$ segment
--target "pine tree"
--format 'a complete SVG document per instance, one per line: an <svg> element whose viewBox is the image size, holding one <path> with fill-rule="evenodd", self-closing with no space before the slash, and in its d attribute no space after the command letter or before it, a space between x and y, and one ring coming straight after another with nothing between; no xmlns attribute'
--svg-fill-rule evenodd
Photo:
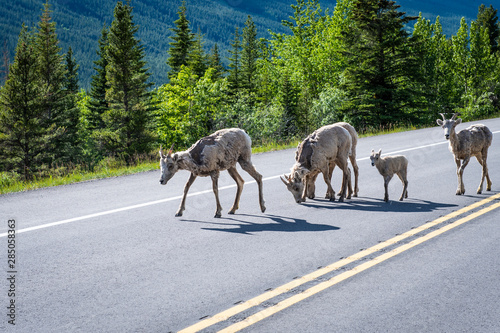
<svg viewBox="0 0 500 333"><path fill-rule="evenodd" d="M358 127L380 125L384 126L393 123L408 121L408 114L403 113L408 109L416 106L418 99L417 92L412 90L418 63L418 55L410 52L412 41L409 37L409 33L405 30L405 25L416 18L405 16L405 12L398 12L399 6L394 1L386 0L354 0L352 16L353 23L345 35L347 67L344 73L345 79L343 89L347 91L349 100L346 104L346 116Z"/></svg>
<svg viewBox="0 0 500 333"><path fill-rule="evenodd" d="M222 66L222 61L220 56L218 47L217 43L215 43L211 51L211 53L209 57L209 67L214 69L213 75L213 79L215 80L220 78L224 75L225 71L225 69L223 65Z"/></svg>
<svg viewBox="0 0 500 333"><path fill-rule="evenodd" d="M73 56L73 51L71 47L69 47L68 51L65 58L66 64L66 73L64 79L64 86L65 90L69 93L75 94L79 92L78 75L78 70L80 66L77 64Z"/></svg>
<svg viewBox="0 0 500 333"><path fill-rule="evenodd" d="M88 106L90 113L87 118L89 124L88 126L90 130L103 129L105 126L103 119L103 115L108 108L108 102L106 99L106 91L109 87L106 77L106 67L108 63L106 51L107 44L108 28L104 25L99 40L99 48L96 52L99 57L98 60L94 61L96 74L92 76L90 96L90 100Z"/></svg>
<svg viewBox="0 0 500 333"><path fill-rule="evenodd" d="M168 51L169 57L166 63L170 66L170 70L168 74L169 79L176 76L180 70L182 65L187 66L189 62L189 55L194 42L194 35L189 27L189 22L186 17L186 2L183 0L183 1L178 13L179 19L174 22L176 28L169 29L174 32L174 36L170 37L174 41L170 43L170 47Z"/></svg>
<svg viewBox="0 0 500 333"><path fill-rule="evenodd" d="M106 99L109 103L110 109L105 113L104 118L106 129L101 132L101 140L108 154L122 156L129 163L133 155L149 152L153 138L150 127L154 108L151 101L151 93L147 90L154 84L148 81L150 76L144 60L144 48L134 36L138 29L132 21L132 7L119 1L114 9L114 18L108 36L106 77L109 87L106 92Z"/></svg>
<svg viewBox="0 0 500 333"><path fill-rule="evenodd" d="M78 72L79 66L73 56L73 52L70 46L65 57L66 66L65 67L65 75L63 85L65 93L65 100L64 111L65 115L61 124L65 130L64 134L63 149L65 153L61 161L64 162L78 162L80 158L79 126L80 122L80 110L77 105L77 95L79 91L78 76Z"/></svg>
<svg viewBox="0 0 500 333"><path fill-rule="evenodd" d="M66 137L64 136L65 126L65 120L67 117L65 106L66 102L66 94L63 88L65 77L65 70L64 57L60 54L61 50L56 32L56 23L52 21L50 6L46 1L35 35L34 43L37 56L39 81L42 90L41 97L42 107L46 116L44 127L50 127L54 133L60 133L60 135L54 137L47 151L49 157L45 162L49 165L61 162L66 162L69 153L63 148L67 146Z"/></svg>
<svg viewBox="0 0 500 333"><path fill-rule="evenodd" d="M208 59L203 49L203 35L199 31L193 42L191 49L189 53L188 61L188 65L199 78L203 77L208 67Z"/></svg>
<svg viewBox="0 0 500 333"><path fill-rule="evenodd" d="M4 87L0 91L0 164L4 170L12 170L22 175L23 179L29 180L39 169L44 159L49 142L55 133L46 127L46 108L42 108L40 97L42 93L42 88L40 84L37 61L38 56L34 49L33 34L29 32L25 25L23 24L19 37L13 64L11 65L8 77Z"/></svg>
<svg viewBox="0 0 500 333"><path fill-rule="evenodd" d="M500 22L498 22L497 9L494 9L491 4L490 7L486 7L483 3L479 8L476 22L482 27L489 30L488 31L491 48L491 53L495 53L500 50L500 45L499 47L500 39Z"/></svg>
<svg viewBox="0 0 500 333"><path fill-rule="evenodd" d="M239 91L242 85L241 80L241 65L240 61L241 55L241 42L239 32L237 27L234 34L234 38L231 44L232 49L228 51L231 54L229 68L229 73L228 77L229 89L232 95L236 95Z"/></svg>
<svg viewBox="0 0 500 333"><path fill-rule="evenodd" d="M247 92L250 96L254 96L256 88L255 85L255 78L257 71L256 64L259 56L258 52L258 48L257 33L255 25L250 15L248 15L242 34L241 68L242 86Z"/></svg>

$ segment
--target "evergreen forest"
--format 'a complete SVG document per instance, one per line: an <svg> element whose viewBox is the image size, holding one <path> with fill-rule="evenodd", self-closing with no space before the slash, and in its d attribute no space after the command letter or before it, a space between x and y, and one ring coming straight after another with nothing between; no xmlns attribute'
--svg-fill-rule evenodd
<svg viewBox="0 0 500 333"><path fill-rule="evenodd" d="M440 113L459 112L465 121L497 116L500 110L500 26L497 9L490 5L480 5L473 20L462 19L453 34L445 35L439 15L429 20L421 13L414 16L403 11L397 2L388 0L338 0L332 11L323 9L318 0L298 0L290 5L290 15L279 27L264 34L258 27L252 15L248 15L232 28L224 43L206 43L209 32L203 29L203 21L193 25L187 9L189 0L179 1L165 47L160 51L166 54L162 67L149 62L148 50L140 39L140 31L148 28L147 24L137 25L131 2L118 1L112 10L113 20L100 28L98 42L90 46L96 53L87 89L81 82L80 64L73 45L63 50L58 35L62 29L54 19L51 3L47 1L40 10L39 22L32 26L22 23L12 60L6 51L3 56L4 80L0 90L0 181L37 179L67 172L87 172L115 162L132 165L155 154L160 144L180 150L188 147L200 138L222 128L237 127L245 129L256 145L297 140L321 126L340 121L350 122L360 133L405 126L416 127L431 126ZM164 69L168 83L155 83L153 73ZM165 41L156 45L163 48Z"/></svg>

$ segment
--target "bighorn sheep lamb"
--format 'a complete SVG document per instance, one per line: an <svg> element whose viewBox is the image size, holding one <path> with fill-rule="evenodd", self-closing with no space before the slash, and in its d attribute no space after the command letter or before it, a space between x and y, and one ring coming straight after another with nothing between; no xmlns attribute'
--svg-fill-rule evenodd
<svg viewBox="0 0 500 333"><path fill-rule="evenodd" d="M344 128L348 131L351 136L352 141L351 154L349 158L353 167L355 181L354 184L354 191L353 196L357 197L359 189L358 184L359 168L356 161L356 149L358 137L357 133L353 126L348 123L344 122L333 123L332 125L340 126ZM307 192L307 197L314 200L315 194L315 183L317 175L308 183ZM330 165L329 176L331 180L335 166L335 163L331 162ZM351 193L347 193L347 198L351 197ZM342 195L341 190L338 195L340 196Z"/></svg>
<svg viewBox="0 0 500 333"><path fill-rule="evenodd" d="M403 184L403 191L398 201L403 201L403 197L406 198L408 197L408 193L407 189L408 185L407 176L407 169L408 161L405 156L401 155L381 157L381 148L377 154L373 149L370 157L372 166L376 166L379 172L384 178L384 186L385 190L384 201L388 202L389 198L388 193L388 185L394 174L397 174Z"/></svg>
<svg viewBox="0 0 500 333"><path fill-rule="evenodd" d="M262 176L256 170L251 161L251 139L245 131L237 128L223 129L199 140L187 150L175 153L172 156L173 144L167 155L164 155L160 147L160 163L161 173L160 184L165 185L173 176L178 170L187 170L192 173L184 188L184 194L176 216L181 216L185 208L185 203L187 192L197 176L210 176L212 180L213 191L215 195L216 203L216 208L215 217L221 217L222 208L219 201L218 192L218 180L220 172L227 169L231 177L236 181L237 187L236 197L233 205L228 214L234 214L239 207L239 201L243 187L244 181L237 171L236 164L237 163L256 180L259 190L259 199L260 207L262 212L266 210L262 189Z"/></svg>
<svg viewBox="0 0 500 333"><path fill-rule="evenodd" d="M492 142L492 133L485 125L479 124L473 125L456 133L454 128L463 121L461 118L455 119L459 114L455 112L450 119L446 119L444 114L440 113L443 119L437 119L437 124L443 128L445 137L449 142L449 148L454 156L457 167L458 185L456 195L461 195L465 193L465 189L463 181L463 173L471 157L474 155L482 167L482 173L480 185L477 190L477 194L481 194L483 189L483 183L486 176L487 183L487 190L490 191L492 183L489 177L487 165L487 159L488 149Z"/></svg>
<svg viewBox="0 0 500 333"><path fill-rule="evenodd" d="M311 134L299 144L296 154L296 162L292 168L290 175L280 178L294 197L295 201L298 203L305 201L306 195L306 190L309 184L320 171L323 175L324 180L328 187L326 198L335 201L335 193L331 185L330 176L331 178L330 169L331 164L338 165L343 172L343 177L341 194L339 201L344 201L345 195L352 192L351 184L350 171L348 167L348 158L351 153L352 139L348 131L344 127L333 125L328 125L320 128ZM349 187L349 192L346 191L346 187Z"/></svg>

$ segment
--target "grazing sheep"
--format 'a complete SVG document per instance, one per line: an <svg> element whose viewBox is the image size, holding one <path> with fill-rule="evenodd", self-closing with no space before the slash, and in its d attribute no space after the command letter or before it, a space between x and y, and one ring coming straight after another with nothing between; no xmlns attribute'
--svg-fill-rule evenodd
<svg viewBox="0 0 500 333"><path fill-rule="evenodd" d="M353 126L348 123L344 122L333 123L332 125L340 126L344 128L348 131L351 136L352 141L351 154L349 158L353 167L355 181L354 184L354 192L352 196L357 197L359 189L358 184L359 168L356 161L356 149L358 137L357 133ZM315 194L315 183L317 175L311 178L311 180L308 184L307 189L307 197L314 200ZM335 167L335 163L331 162L330 164L329 175L330 180L331 178ZM342 192L340 190L337 196L342 196ZM351 196L351 193L348 193L347 196L348 200ZM349 192L350 187L348 187Z"/></svg>
<svg viewBox="0 0 500 333"><path fill-rule="evenodd" d="M172 155L173 145L166 156L160 148L160 163L161 173L160 184L165 185L178 170L187 170L191 172L190 177L184 188L184 194L176 216L181 216L185 208L185 203L187 192L197 176L210 176L212 180L213 190L216 200L216 208L215 217L221 217L222 208L219 201L218 192L218 179L220 172L227 169L231 177L236 181L237 187L236 197L233 205L228 214L234 214L238 207L244 181L237 171L235 166L237 162L247 172L256 180L259 190L259 201L262 213L266 210L262 189L262 176L256 170L251 161L251 139L245 131L237 128L223 129L201 139L191 146L188 150L179 152Z"/></svg>
<svg viewBox="0 0 500 333"><path fill-rule="evenodd" d="M384 186L385 190L384 201L388 202L389 198L388 193L388 185L394 174L397 174L404 186L403 191L398 201L403 201L403 197L406 198L408 197L408 193L407 189L408 185L407 176L407 169L408 161L405 156L402 155L381 157L381 148L377 154L373 149L371 153L370 159L373 167L375 165L379 172L384 178Z"/></svg>
<svg viewBox="0 0 500 333"><path fill-rule="evenodd" d="M482 167L482 173L480 185L477 190L477 194L481 194L485 177L487 181L487 191L490 191L492 183L489 177L487 165L487 159L488 149L492 142L492 133L485 125L479 124L473 125L456 133L454 128L463 121L455 118L460 114L454 113L451 119L446 119L444 114L440 113L443 119L437 119L437 124L443 128L445 137L449 142L449 148L454 156L457 167L458 185L456 195L461 195L465 193L465 189L463 181L463 173L471 157L474 155Z"/></svg>
<svg viewBox="0 0 500 333"><path fill-rule="evenodd" d="M345 195L352 192L351 184L350 171L348 167L348 158L351 153L352 139L348 131L344 127L333 125L328 125L322 127L311 134L299 144L296 154L296 162L292 168L290 175L280 178L294 197L295 201L298 203L305 201L308 184L310 184L320 171L328 188L326 198L335 201L335 193L331 185L330 165L337 165L343 170L343 177L341 194L339 201L344 201ZM349 192L346 191L346 187L349 187Z"/></svg>

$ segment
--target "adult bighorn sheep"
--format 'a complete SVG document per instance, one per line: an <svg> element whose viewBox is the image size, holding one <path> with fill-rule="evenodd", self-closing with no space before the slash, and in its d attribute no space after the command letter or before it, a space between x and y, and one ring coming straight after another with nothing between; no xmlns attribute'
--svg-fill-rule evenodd
<svg viewBox="0 0 500 333"><path fill-rule="evenodd" d="M387 202L389 201L388 190L388 185L394 174L397 174L403 184L403 190L401 195L398 201L403 201L403 198L408 198L408 193L407 189L408 185L407 176L407 171L408 161L404 155L387 156L381 157L381 148L377 154L372 148L370 159L372 166L375 166L384 179L384 186L385 190L384 201Z"/></svg>
<svg viewBox="0 0 500 333"><path fill-rule="evenodd" d="M221 217L222 208L218 196L218 180L220 171L227 170L231 177L236 181L237 187L236 197L233 205L228 214L234 214L239 207L239 201L243 187L244 181L237 171L235 163L239 163L241 167L255 179L258 185L260 206L262 213L266 209L263 197L262 184L262 176L256 170L251 161L251 139L244 130L236 128L223 129L199 140L187 150L173 154L173 144L167 155L164 155L160 147L160 163L161 173L160 184L165 185L173 176L178 170L187 170L192 173L184 188L184 194L176 216L181 216L185 208L185 204L187 192L197 176L210 176L212 180L213 191L215 195L216 203L216 208L215 217Z"/></svg>
<svg viewBox="0 0 500 333"><path fill-rule="evenodd" d="M357 133L353 126L348 123L344 122L333 123L332 125L340 126L344 128L348 131L351 136L352 141L351 154L349 158L353 167L354 175L354 191L352 195L356 198L359 190L358 185L359 168L356 161L356 149L358 137ZM308 199L314 199L315 195L315 183L317 176L316 174L311 180L308 184L306 191ZM335 163L331 162L330 165L329 176L331 180L335 166ZM351 193L347 193L347 198L351 197ZM339 191L338 195L340 196L343 194Z"/></svg>
<svg viewBox="0 0 500 333"><path fill-rule="evenodd" d="M443 128L445 137L449 142L449 148L454 156L457 167L458 185L456 195L461 195L465 193L465 189L463 181L463 173L471 157L474 155L482 167L482 172L481 181L477 190L477 194L481 194L483 189L483 183L486 176L487 183L487 190L490 191L492 183L489 177L487 165L487 159L488 149L492 142L492 133L485 125L479 124L473 125L456 133L455 127L462 122L461 118L456 119L459 114L455 112L450 119L446 119L443 113L440 113L443 119L437 119L437 124Z"/></svg>
<svg viewBox="0 0 500 333"><path fill-rule="evenodd" d="M311 134L299 144L296 154L296 162L292 168L290 175L280 178L294 197L297 203L304 202L306 198L308 184L313 181L320 171L323 175L323 178L328 187L326 198L335 201L335 192L332 187L330 179L331 178L330 169L331 164L338 165L343 172L343 178L341 191L341 195L338 201L343 201L347 193L352 193L350 171L348 167L348 159L351 152L352 141L351 136L347 130L340 126L332 125L328 125L320 128ZM349 192L345 189L349 186Z"/></svg>

